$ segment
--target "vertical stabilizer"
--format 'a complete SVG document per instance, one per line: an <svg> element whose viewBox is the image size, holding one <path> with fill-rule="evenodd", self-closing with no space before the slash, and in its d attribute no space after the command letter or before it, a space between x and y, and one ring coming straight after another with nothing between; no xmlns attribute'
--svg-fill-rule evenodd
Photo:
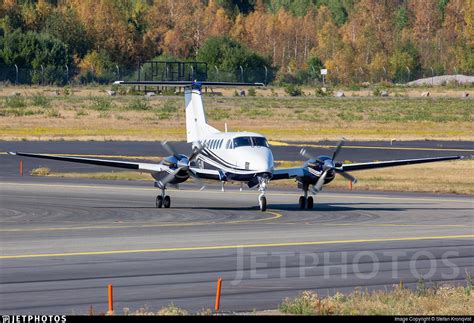
<svg viewBox="0 0 474 323"><path fill-rule="evenodd" d="M203 140L208 136L214 133L218 133L219 131L211 126L207 124L206 118L203 105L202 94L200 88L192 86L194 87L187 87L185 90L186 120L187 143Z"/></svg>

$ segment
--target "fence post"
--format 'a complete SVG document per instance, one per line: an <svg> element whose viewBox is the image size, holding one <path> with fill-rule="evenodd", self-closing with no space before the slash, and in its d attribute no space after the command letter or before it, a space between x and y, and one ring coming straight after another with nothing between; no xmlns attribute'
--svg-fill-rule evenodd
<svg viewBox="0 0 474 323"><path fill-rule="evenodd" d="M118 65L116 65L117 75L117 80L120 80L121 78L120 73L120 69Z"/></svg>
<svg viewBox="0 0 474 323"><path fill-rule="evenodd" d="M263 84L267 85L267 81L268 71L267 67L264 65L265 71L265 83Z"/></svg>
<svg viewBox="0 0 474 323"><path fill-rule="evenodd" d="M44 85L44 67L41 63L40 68L41 66L41 84L39 85Z"/></svg>
<svg viewBox="0 0 474 323"><path fill-rule="evenodd" d="M216 294L215 311L217 312L219 311L220 303L220 299L221 291L222 281L221 277L218 278Z"/></svg>
<svg viewBox="0 0 474 323"><path fill-rule="evenodd" d="M18 67L16 64L14 64L16 71L15 85L18 85L19 72Z"/></svg>
<svg viewBox="0 0 474 323"><path fill-rule="evenodd" d="M65 65L66 71L66 84L69 84L69 69L67 64Z"/></svg>
<svg viewBox="0 0 474 323"><path fill-rule="evenodd" d="M241 74L241 81L243 84L244 80L244 71L242 66L240 66Z"/></svg>

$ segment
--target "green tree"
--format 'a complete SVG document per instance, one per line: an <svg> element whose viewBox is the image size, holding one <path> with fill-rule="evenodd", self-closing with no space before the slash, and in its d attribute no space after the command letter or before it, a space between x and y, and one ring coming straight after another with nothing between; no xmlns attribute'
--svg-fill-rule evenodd
<svg viewBox="0 0 474 323"><path fill-rule="evenodd" d="M45 24L43 31L50 34L59 39L67 45L69 52L78 57L79 58L83 58L92 47L92 41L86 33L86 29L82 22L79 19L76 12L71 8L66 8L64 11L56 10L46 18Z"/></svg>
<svg viewBox="0 0 474 323"><path fill-rule="evenodd" d="M66 64L71 64L72 58L67 50L67 46L59 40L48 34L41 34L29 31L25 33L18 29L16 31L6 34L3 41L3 46L0 55L6 64L10 66L15 64L22 68L28 68L32 69L31 82L38 82L42 76L44 81L52 83L62 83L64 75L63 68Z"/></svg>
<svg viewBox="0 0 474 323"><path fill-rule="evenodd" d="M239 70L241 66L245 70L250 71L263 70L265 66L270 66L270 62L266 59L234 40L228 37L217 36L208 39L201 48L197 56L198 60L206 62L213 68L215 65L220 71L231 72L235 72ZM258 80L263 82L263 79Z"/></svg>

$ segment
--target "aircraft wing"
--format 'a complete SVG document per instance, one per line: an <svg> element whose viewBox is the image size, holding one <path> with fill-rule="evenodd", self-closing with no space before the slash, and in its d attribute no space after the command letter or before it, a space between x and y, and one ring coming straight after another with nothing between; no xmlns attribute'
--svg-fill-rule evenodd
<svg viewBox="0 0 474 323"><path fill-rule="evenodd" d="M131 162L112 160L77 157L63 156L42 154L38 154L18 152L8 152L8 154L12 155L54 160L95 165L113 167L151 173L166 170L169 168L165 165L159 164L145 163Z"/></svg>
<svg viewBox="0 0 474 323"><path fill-rule="evenodd" d="M196 167L190 167L190 171L197 177L202 179L215 180L221 180L223 174L221 174L218 170L208 169L203 169Z"/></svg>
<svg viewBox="0 0 474 323"><path fill-rule="evenodd" d="M301 167L295 167L293 168L289 168L275 169L272 174L272 181L274 180L287 179L299 177L302 177L309 174L307 170L305 168Z"/></svg>
<svg viewBox="0 0 474 323"><path fill-rule="evenodd" d="M378 168L391 167L404 165L408 165L425 163L441 161L461 159L465 157L461 156L448 156L446 157L425 158L417 159L395 160L389 161L373 162L361 163L347 164L343 164L341 167L343 171L353 171Z"/></svg>

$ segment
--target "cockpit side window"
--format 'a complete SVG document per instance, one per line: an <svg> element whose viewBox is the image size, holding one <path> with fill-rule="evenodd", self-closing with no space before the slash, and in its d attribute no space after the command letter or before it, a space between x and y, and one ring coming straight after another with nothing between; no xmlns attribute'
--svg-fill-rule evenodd
<svg viewBox="0 0 474 323"><path fill-rule="evenodd" d="M233 147L236 148L246 146L252 146L252 144L251 137L238 137L233 139Z"/></svg>
<svg viewBox="0 0 474 323"><path fill-rule="evenodd" d="M252 137L253 146L260 147L266 147L268 148L269 146L267 141L266 138L262 137Z"/></svg>

